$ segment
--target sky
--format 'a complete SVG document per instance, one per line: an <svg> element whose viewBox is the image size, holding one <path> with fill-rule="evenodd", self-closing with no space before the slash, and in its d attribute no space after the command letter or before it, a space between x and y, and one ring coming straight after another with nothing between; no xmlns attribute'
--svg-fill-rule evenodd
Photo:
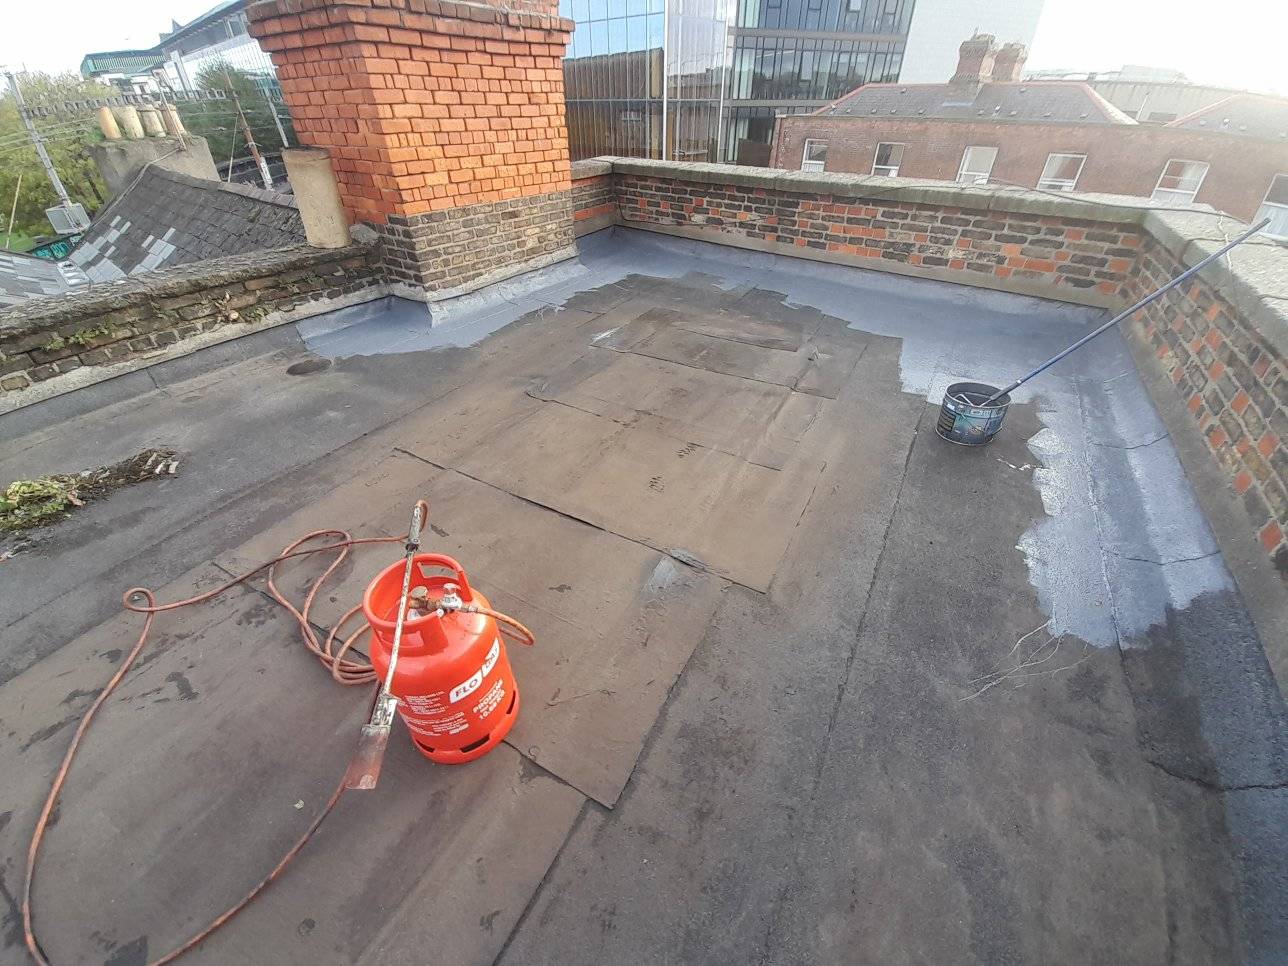
<svg viewBox="0 0 1288 966"><path fill-rule="evenodd" d="M1195 82L1288 93L1288 68L1283 46L1288 34L1288 3L1277 0L1046 0L1029 60L1030 68L1113 69L1128 64L1181 69ZM183 24L213 6L215 0L62 0L54 4L0 0L5 10L0 15L0 67L23 67L47 71L76 70L83 55L91 51L153 46L172 18Z"/></svg>
<svg viewBox="0 0 1288 966"><path fill-rule="evenodd" d="M1029 69L1067 68L1079 70L1115 69L1125 64L1173 68L1184 71L1192 82L1276 92L1288 95L1288 63L1284 44L1288 36L1288 4L1281 0L1046 0L1028 61Z"/></svg>

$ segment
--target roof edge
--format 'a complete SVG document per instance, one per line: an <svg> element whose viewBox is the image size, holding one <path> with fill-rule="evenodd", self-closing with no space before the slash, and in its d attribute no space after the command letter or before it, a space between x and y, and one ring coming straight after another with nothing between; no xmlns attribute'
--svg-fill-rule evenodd
<svg viewBox="0 0 1288 966"><path fill-rule="evenodd" d="M1134 205L1128 199L1116 200L1073 192L1066 195L993 185L978 187L960 185L953 182L825 172L818 173L701 162L674 162L609 156L592 159L611 164L613 173L680 180L717 185L731 185L828 196L834 199L896 201L986 211L998 211L1140 226L1151 205L1147 198Z"/></svg>

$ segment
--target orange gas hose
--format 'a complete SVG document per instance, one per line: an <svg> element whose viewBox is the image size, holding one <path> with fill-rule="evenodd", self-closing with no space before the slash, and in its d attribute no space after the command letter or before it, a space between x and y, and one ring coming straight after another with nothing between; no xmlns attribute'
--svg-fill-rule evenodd
<svg viewBox="0 0 1288 966"><path fill-rule="evenodd" d="M40 966L49 966L35 932L31 892L39 853L53 812L81 743L99 710L123 679L146 646L156 614L205 602L265 571L268 592L292 615L299 627L305 646L330 672L334 679L344 685L362 685L377 681L371 663L345 657L353 644L368 627L366 622L343 638L341 629L362 607L355 607L347 611L320 642L309 621L309 611L321 587L347 557L352 546L406 542L408 536L356 538L340 529L323 529L310 532L286 547L277 557L206 592L160 605L152 591L138 586L123 594L123 606L146 617L137 641L81 719L54 778L34 830L28 850L22 905L24 936L29 953ZM197 946L243 909L280 875L291 860L301 851L338 802L345 789L343 778L310 826L270 872L241 899L187 941L149 964L153 966L169 963ZM311 585L302 606L298 609L279 591L274 580L277 566L287 560L338 550L336 558ZM460 609L483 613L514 630L506 634L529 646L535 641L531 631L512 617L468 604ZM311 547L302 546L321 537L338 537L338 541Z"/></svg>

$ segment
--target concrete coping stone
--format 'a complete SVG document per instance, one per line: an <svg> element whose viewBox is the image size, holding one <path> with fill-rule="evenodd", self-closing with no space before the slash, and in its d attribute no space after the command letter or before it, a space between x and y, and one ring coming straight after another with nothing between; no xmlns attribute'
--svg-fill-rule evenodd
<svg viewBox="0 0 1288 966"><path fill-rule="evenodd" d="M1288 246L1269 238L1255 237L1201 271L1199 276L1230 302L1283 359L1288 359ZM1151 211L1147 216L1144 227L1153 239L1186 266L1194 265L1226 244L1250 226L1235 218L1224 215L1217 219L1182 211Z"/></svg>
<svg viewBox="0 0 1288 966"><path fill-rule="evenodd" d="M612 173L614 169L613 164L609 161L601 159L589 159L571 163L571 181L577 181L607 175Z"/></svg>
<svg viewBox="0 0 1288 966"><path fill-rule="evenodd" d="M175 297L253 279L273 276L294 270L328 264L369 255L369 246L356 245L335 249L322 249L301 245L277 250L258 251L205 260L138 275L116 282L93 285L55 296L33 299L0 312L0 343L47 330L51 327L138 306L146 299Z"/></svg>

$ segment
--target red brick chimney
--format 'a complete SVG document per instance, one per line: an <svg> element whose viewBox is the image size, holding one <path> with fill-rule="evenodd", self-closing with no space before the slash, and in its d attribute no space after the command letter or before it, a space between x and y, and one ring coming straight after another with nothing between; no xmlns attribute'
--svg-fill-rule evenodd
<svg viewBox="0 0 1288 966"><path fill-rule="evenodd" d="M557 16L557 0L434 0L258 0L247 7L251 33L271 55L301 144L329 151L345 209L352 222L366 222L379 232L385 271L396 291L435 301L573 255L571 188L561 60L574 24Z"/></svg>
<svg viewBox="0 0 1288 966"><path fill-rule="evenodd" d="M997 51L994 35L977 33L961 44L959 50L959 63L956 72L950 82L955 84L976 84L991 81Z"/></svg>
<svg viewBox="0 0 1288 966"><path fill-rule="evenodd" d="M992 70L992 81L997 82L1020 82L1022 73L1027 57L1027 47L1023 44L1015 42L1005 44L995 55Z"/></svg>

